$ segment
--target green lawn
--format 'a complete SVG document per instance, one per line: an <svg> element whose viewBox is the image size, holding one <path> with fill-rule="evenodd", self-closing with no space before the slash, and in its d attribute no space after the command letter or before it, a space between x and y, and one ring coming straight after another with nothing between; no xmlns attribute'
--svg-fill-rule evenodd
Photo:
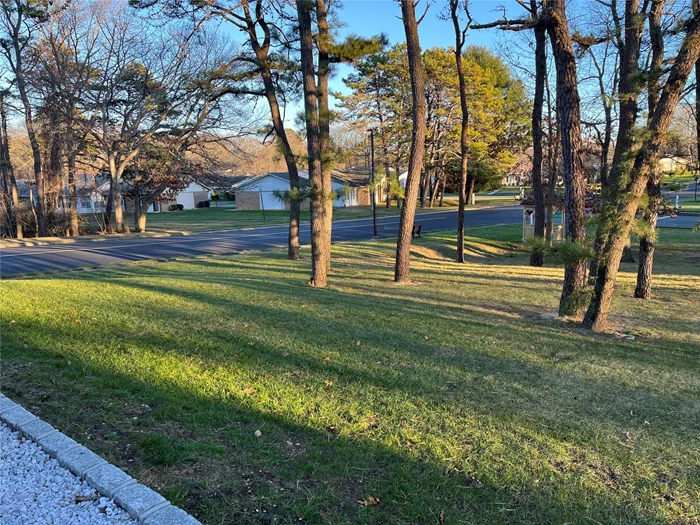
<svg viewBox="0 0 700 525"><path fill-rule="evenodd" d="M237 210L231 207L212 207L208 208L152 214L147 215L147 231L158 233L188 231L192 232L248 228L270 225L286 224L289 220L289 212L280 210L264 211L251 211ZM359 207L334 208L334 220L343 220L372 217L372 212L370 206L357 206ZM418 209L417 213L426 213L449 209L455 209L457 205L456 199L447 198L444 203L444 207ZM400 215L400 211L395 204L390 209L382 205L377 207L377 217ZM512 203L489 199L480 199L475 206L469 208L511 204ZM302 213L302 220L308 221L310 216L309 211L305 209ZM127 224L131 225L134 220L130 217L126 217Z"/></svg>
<svg viewBox="0 0 700 525"><path fill-rule="evenodd" d="M700 195L697 201L692 198L680 199L681 208L681 212L685 212L700 213Z"/></svg>
<svg viewBox="0 0 700 525"><path fill-rule="evenodd" d="M434 234L415 240L412 287L392 284L393 250L391 240L335 245L331 287L321 290L308 287L309 258L291 263L279 252L144 263L1 282L2 391L209 524L257 524L267 512L277 524L658 524L696 524L700 522L700 303L700 232L661 230L655 265L655 299L644 302L631 299L634 265L624 265L612 320L636 338L591 334L572 324L549 318L557 308L562 268L528 268L526 254L517 248L520 226L471 229L468 264L453 263L454 234Z"/></svg>

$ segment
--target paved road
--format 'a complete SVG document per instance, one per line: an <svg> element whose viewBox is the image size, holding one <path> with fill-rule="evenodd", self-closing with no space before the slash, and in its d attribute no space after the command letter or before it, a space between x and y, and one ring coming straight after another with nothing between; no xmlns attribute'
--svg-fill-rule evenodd
<svg viewBox="0 0 700 525"><path fill-rule="evenodd" d="M0 255L0 277L33 272L70 269L144 260L208 254L217 254L282 247L287 245L287 226L272 226L247 230L231 230L161 238L108 239L95 241L83 240L71 244L25 247L15 247L4 249ZM473 226L519 223L523 214L519 207L511 207L469 210L466 215L466 227ZM372 219L360 219L335 222L333 228L333 241L364 240L372 237ZM423 232L456 228L456 211L417 214L416 224L421 224ZM378 231L380 236L397 235L399 217L378 218ZM310 243L309 224L301 227L300 238L302 244Z"/></svg>
<svg viewBox="0 0 700 525"><path fill-rule="evenodd" d="M246 230L231 230L161 238L108 239L95 241L81 239L72 244L6 248L0 254L0 277L41 271L62 270L154 259L164 259L185 256L228 253L282 247L286 246L287 236L287 226L273 226ZM496 208L469 210L466 214L466 227L521 223L522 213L520 206L505 206ZM335 222L333 228L333 241L364 240L372 237L372 219L359 219ZM443 211L417 215L416 223L421 224L423 232L456 228L457 211ZM674 219L668 217L660 219L659 226L689 228L700 221L700 216L681 216ZM379 236L395 236L398 230L399 217L378 218ZM301 229L300 239L303 245L310 243L309 225L305 224Z"/></svg>

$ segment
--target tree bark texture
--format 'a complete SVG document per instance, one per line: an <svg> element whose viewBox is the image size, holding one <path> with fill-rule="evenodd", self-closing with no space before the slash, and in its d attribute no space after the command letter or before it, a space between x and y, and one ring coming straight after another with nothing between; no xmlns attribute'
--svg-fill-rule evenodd
<svg viewBox="0 0 700 525"><path fill-rule="evenodd" d="M329 87L330 67L330 41L331 37L327 17L326 0L316 0L316 13L318 29L318 35L316 39L316 45L318 53L317 92L321 154L321 180L323 192L324 219L325 223L322 235L323 250L328 254L325 258L326 266L326 274L330 273L331 267L331 247L333 206L334 194L332 186L331 173L333 161L331 150L330 127Z"/></svg>
<svg viewBox="0 0 700 525"><path fill-rule="evenodd" d="M533 146L532 173L531 177L535 204L534 217L534 238L539 239L544 239L545 229L545 196L542 178L543 149L542 142L542 121L544 100L545 82L547 73L546 42L546 28L538 24L534 29L535 41L535 89L532 114L532 132ZM538 248L534 248L531 253L530 266L540 267L543 265L544 252Z"/></svg>
<svg viewBox="0 0 700 525"><path fill-rule="evenodd" d="M559 122L565 189L565 197L566 221L565 228L567 240L576 243L584 243L586 238L585 215L585 183L582 156L580 101L576 68L576 61L566 15L565 0L552 0L548 5L548 13L549 17L548 30L557 73L557 110ZM561 315L568 314L567 307L568 298L585 285L586 271L586 260L577 260L566 265L559 310Z"/></svg>
<svg viewBox="0 0 700 525"><path fill-rule="evenodd" d="M321 158L321 140L319 124L318 102L316 81L314 67L314 47L311 16L312 2L308 0L297 0L296 5L299 24L300 40L300 53L303 82L305 117L305 121L307 133L307 148L311 194L311 229L312 269L310 281L311 286L323 287L327 286L327 270L328 264L326 260L330 254L325 251L326 227Z"/></svg>
<svg viewBox="0 0 700 525"><path fill-rule="evenodd" d="M639 258L636 287L634 294L635 298L650 299L652 294L652 275L656 230L660 207L663 198L660 185L660 177L655 167L647 185L647 194L649 199L648 208L644 215L646 230L640 238L639 251ZM653 114L660 95L659 88L659 81L662 74L664 51L664 47L661 20L663 2L657 2L652 4L649 16L649 29L652 51L652 58L647 79L648 103L649 119Z"/></svg>
<svg viewBox="0 0 700 525"><path fill-rule="evenodd" d="M420 178L422 168L426 134L426 101L424 84L424 76L418 32L418 25L415 14L415 6L412 0L401 0L402 17L406 36L406 41L412 93L412 113L413 123L409 162L404 201L402 207L398 234L394 280L398 283L406 283L410 281L410 252Z"/></svg>
<svg viewBox="0 0 700 525"><path fill-rule="evenodd" d="M460 145L460 178L458 204L457 249L457 262L464 263L464 236L465 210L467 195L468 157L468 136L469 110L467 88L463 63L462 50L465 42L466 32L460 26L458 10L460 4L459 0L450 0L450 9L455 35L455 54L456 66L459 84L461 116Z"/></svg>

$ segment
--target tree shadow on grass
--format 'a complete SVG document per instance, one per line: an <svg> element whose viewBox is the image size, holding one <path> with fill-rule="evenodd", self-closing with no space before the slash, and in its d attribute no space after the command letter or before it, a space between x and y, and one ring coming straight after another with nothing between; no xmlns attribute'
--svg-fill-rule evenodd
<svg viewBox="0 0 700 525"><path fill-rule="evenodd" d="M434 523L444 511L444 523L588 523L592 522L642 524L662 521L664 502L633 501L634 494L614 493L616 486L625 485L617 473L581 457L577 466L562 455L562 463L544 464L535 473L504 462L496 468L479 466L479 450L467 447L464 453L476 468L469 473L437 459L423 456L420 447L381 444L368 435L348 437L294 421L274 412L257 410L252 401L204 396L197 390L151 381L77 358L72 365L73 381L63 382L59 393L50 385L34 383L37 374L55 375L55 351L34 347L34 375L25 386L21 377L5 377L9 393L70 435L113 460L128 472L149 479L205 523L258 523L263 512L270 512L278 523ZM133 447L126 457L121 451L136 434L143 436L177 435L182 430L227 449L224 456L200 458L208 470L197 469L197 462L163 467L149 464L148 449ZM77 407L73 413L51 410L41 398L47 391L60 397L63 405ZM531 440L547 439L549 430L545 427L528 431ZM113 441L105 437L104 421L119 438ZM361 505L370 495L380 500L379 505ZM91 392L88 383L101 385L98 392ZM264 429L261 439L253 436L254 429ZM144 406L157 407L152 413L144 413ZM583 470L590 479L577 479ZM111 406L103 402L110 399L119 400ZM132 414L141 414L137 424ZM97 394L101 399L85 400ZM89 428L89 442L84 430Z"/></svg>

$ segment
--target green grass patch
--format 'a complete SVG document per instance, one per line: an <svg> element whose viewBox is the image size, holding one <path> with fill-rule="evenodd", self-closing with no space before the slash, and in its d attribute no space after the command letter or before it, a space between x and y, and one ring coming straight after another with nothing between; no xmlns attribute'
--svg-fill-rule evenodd
<svg viewBox="0 0 700 525"><path fill-rule="evenodd" d="M700 213L700 195L697 201L693 198L686 198L680 200L681 208L681 212L686 213L690 212L695 213Z"/></svg>
<svg viewBox="0 0 700 525"><path fill-rule="evenodd" d="M700 233L662 229L657 249L653 300L639 301L631 298L636 267L623 264L612 321L636 339L587 332L576 325L555 319L563 270L558 266L528 267L528 254L519 247L520 225L470 229L467 264L453 262L456 243L452 232L427 235L414 242L411 287L392 284L394 246L391 240L334 245L331 285L325 290L308 287L309 253L304 248L302 261L289 261L279 252L136 264L1 282L2 391L189 511L206 524L257 523L266 512L279 524L557 523L692 524L700 522L700 316Z"/></svg>

